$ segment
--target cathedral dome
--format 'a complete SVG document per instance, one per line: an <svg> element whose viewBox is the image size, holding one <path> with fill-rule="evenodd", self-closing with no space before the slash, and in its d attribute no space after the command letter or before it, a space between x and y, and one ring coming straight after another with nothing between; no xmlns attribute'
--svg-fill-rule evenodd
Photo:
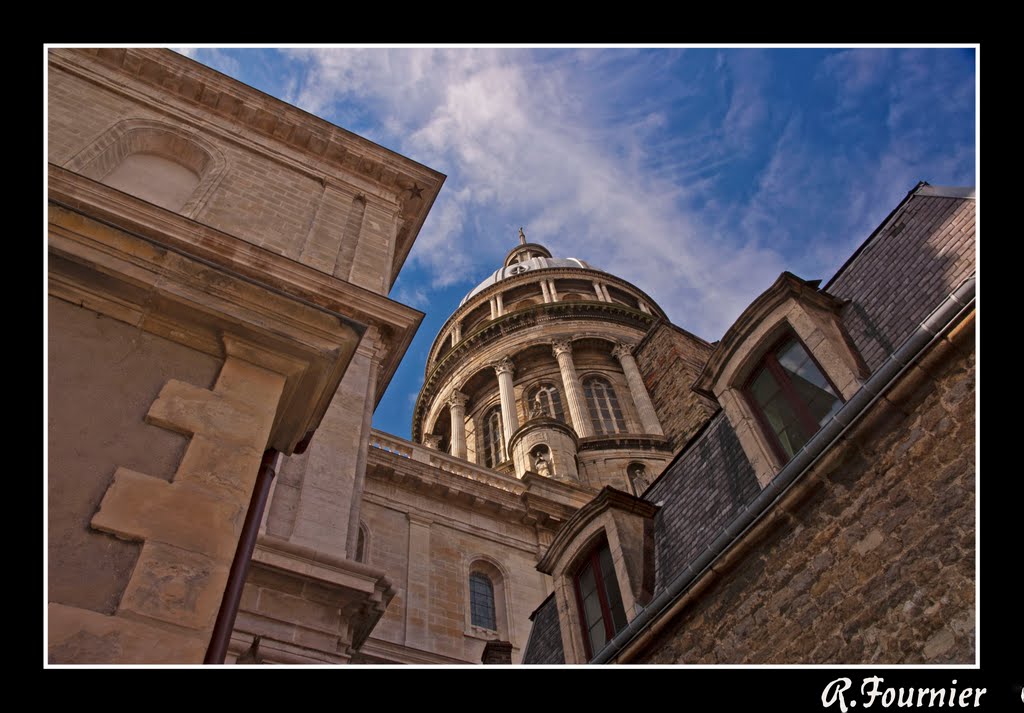
<svg viewBox="0 0 1024 713"><path fill-rule="evenodd" d="M565 268L578 268L601 271L578 258L559 258L540 256L526 259L521 262L515 262L498 269L479 284L462 299L460 306L464 304L475 295L487 288L503 280L520 275L531 270Z"/></svg>
<svg viewBox="0 0 1024 713"><path fill-rule="evenodd" d="M528 243L520 232L520 242L508 252L501 266L471 290L439 331L427 359L424 382L413 415L413 439L486 468L523 478L527 473L585 484L597 489L606 485L630 489L628 468L648 468L655 473L669 460L671 452L633 357L633 350L656 321L667 319L658 305L635 285L576 258L555 257L542 244Z"/></svg>

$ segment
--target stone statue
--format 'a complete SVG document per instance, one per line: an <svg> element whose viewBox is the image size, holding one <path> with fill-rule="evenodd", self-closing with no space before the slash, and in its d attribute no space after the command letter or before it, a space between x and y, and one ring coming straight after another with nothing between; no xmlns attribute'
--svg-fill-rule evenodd
<svg viewBox="0 0 1024 713"><path fill-rule="evenodd" d="M524 231L522 227L520 227L519 232L519 239L521 244L525 245L526 243L526 237Z"/></svg>
<svg viewBox="0 0 1024 713"><path fill-rule="evenodd" d="M529 417L534 418L547 415L545 408L541 399L541 392L538 391L533 398L530 409Z"/></svg>
<svg viewBox="0 0 1024 713"><path fill-rule="evenodd" d="M550 464L543 450L539 450L535 455L534 470L537 473L544 476L551 476Z"/></svg>
<svg viewBox="0 0 1024 713"><path fill-rule="evenodd" d="M629 470L635 494L639 497L649 486L651 482L646 472L645 465L641 463L636 463L631 466Z"/></svg>

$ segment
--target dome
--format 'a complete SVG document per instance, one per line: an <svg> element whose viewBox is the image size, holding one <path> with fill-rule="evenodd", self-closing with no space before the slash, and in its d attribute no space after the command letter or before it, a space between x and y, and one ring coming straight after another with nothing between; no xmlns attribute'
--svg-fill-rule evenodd
<svg viewBox="0 0 1024 713"><path fill-rule="evenodd" d="M526 260L508 265L497 270L480 283L461 300L460 306L466 303L471 297L489 287L505 279L533 270L556 268L581 268L595 270L598 269L581 260L573 258L534 257Z"/></svg>

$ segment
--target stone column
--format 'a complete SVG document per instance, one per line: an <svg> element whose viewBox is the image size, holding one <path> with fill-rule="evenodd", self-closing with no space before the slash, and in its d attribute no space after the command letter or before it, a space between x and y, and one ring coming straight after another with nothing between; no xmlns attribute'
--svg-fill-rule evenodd
<svg viewBox="0 0 1024 713"><path fill-rule="evenodd" d="M645 301L639 299L639 310L647 314L651 314L651 312Z"/></svg>
<svg viewBox="0 0 1024 713"><path fill-rule="evenodd" d="M571 341L567 340L561 340L553 343L553 354L557 359L573 427L579 437L593 436L593 430L583 395L583 390L576 373L572 357Z"/></svg>
<svg viewBox="0 0 1024 713"><path fill-rule="evenodd" d="M430 449L438 450L441 437L440 435L430 434L426 434L423 438L424 446Z"/></svg>
<svg viewBox="0 0 1024 713"><path fill-rule="evenodd" d="M452 333L452 344L453 348L462 338L461 329L461 321L456 321L453 326Z"/></svg>
<svg viewBox="0 0 1024 713"><path fill-rule="evenodd" d="M593 286L597 297L599 301L607 301L605 294L602 290L602 286L596 281L594 281Z"/></svg>
<svg viewBox="0 0 1024 713"><path fill-rule="evenodd" d="M490 315L490 319L494 319L498 316L497 309L496 301L493 296L489 299Z"/></svg>
<svg viewBox="0 0 1024 713"><path fill-rule="evenodd" d="M654 407L632 354L632 346L621 342L612 350L612 354L618 359L623 369L634 403L637 408L644 431L646 434L664 435Z"/></svg>
<svg viewBox="0 0 1024 713"><path fill-rule="evenodd" d="M496 305L497 309L497 315L502 316L505 312L503 301L503 295L500 293L495 296Z"/></svg>
<svg viewBox="0 0 1024 713"><path fill-rule="evenodd" d="M514 395L513 380L514 365L510 357L504 357L494 365L498 380L502 418L503 432L506 457L512 457L508 447L509 438L519 427Z"/></svg>
<svg viewBox="0 0 1024 713"><path fill-rule="evenodd" d="M552 279L548 281L548 285L549 291L551 295L551 301L554 302L558 301L559 297L555 285L555 281Z"/></svg>
<svg viewBox="0 0 1024 713"><path fill-rule="evenodd" d="M451 420L451 454L462 459L466 459L465 420L465 407L468 397L464 394L456 390L451 393L446 402L450 408Z"/></svg>
<svg viewBox="0 0 1024 713"><path fill-rule="evenodd" d="M551 295L549 290L548 285L546 280L541 280L540 285L542 289L543 296L543 300L546 304L552 302Z"/></svg>
<svg viewBox="0 0 1024 713"><path fill-rule="evenodd" d="M600 285L602 291L604 295L605 301L610 303L614 301L611 297L606 284L602 283Z"/></svg>

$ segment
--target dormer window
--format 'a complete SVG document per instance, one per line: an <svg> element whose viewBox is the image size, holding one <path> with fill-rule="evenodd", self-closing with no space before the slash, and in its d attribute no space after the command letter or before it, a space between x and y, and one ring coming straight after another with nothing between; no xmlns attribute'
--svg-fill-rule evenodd
<svg viewBox="0 0 1024 713"><path fill-rule="evenodd" d="M766 432L770 434L773 446L784 461L790 459L843 404L836 391L815 361L797 338L788 334L773 348L766 353L760 366L754 371L747 384L745 393Z"/></svg>
<svg viewBox="0 0 1024 713"><path fill-rule="evenodd" d="M615 634L626 626L627 622L621 594L616 577L610 550L607 541L603 540L585 558L574 579L577 599L588 659L593 657Z"/></svg>
<svg viewBox="0 0 1024 713"><path fill-rule="evenodd" d="M818 281L806 281L784 272L775 283L748 306L720 341L692 388L702 394L718 400L763 488L857 391L869 372L845 332L840 316L845 302L818 289Z"/></svg>

